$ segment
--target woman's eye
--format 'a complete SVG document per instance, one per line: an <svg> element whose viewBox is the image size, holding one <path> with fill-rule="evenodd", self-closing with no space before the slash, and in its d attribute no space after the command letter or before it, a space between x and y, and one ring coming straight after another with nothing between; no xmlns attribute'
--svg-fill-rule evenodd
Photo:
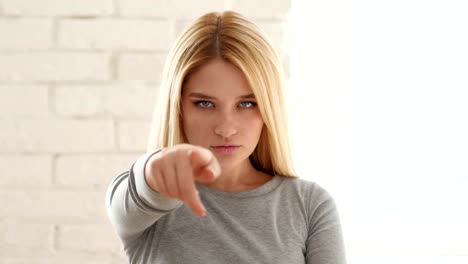
<svg viewBox="0 0 468 264"><path fill-rule="evenodd" d="M255 102L247 101L243 102L240 103L243 108L251 108L257 105Z"/></svg>
<svg viewBox="0 0 468 264"><path fill-rule="evenodd" d="M198 107L203 108L210 108L214 107L214 104L212 102L206 101L197 101L193 103ZM244 101L239 104L241 108L252 108L256 106L257 104L256 102L248 101Z"/></svg>
<svg viewBox="0 0 468 264"><path fill-rule="evenodd" d="M196 101L194 104L197 106L204 108L212 107L212 103L208 101Z"/></svg>

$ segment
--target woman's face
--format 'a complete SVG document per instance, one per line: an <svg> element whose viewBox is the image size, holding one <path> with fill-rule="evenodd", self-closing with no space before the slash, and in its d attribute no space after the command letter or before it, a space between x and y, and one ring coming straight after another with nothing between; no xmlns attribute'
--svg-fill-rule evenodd
<svg viewBox="0 0 468 264"><path fill-rule="evenodd" d="M246 78L240 69L227 61L217 58L202 66L189 76L183 88L182 99L182 117L183 127L188 143L210 149L215 154L222 168L232 167L246 161L257 145L264 124L260 113L257 107L256 100Z"/></svg>

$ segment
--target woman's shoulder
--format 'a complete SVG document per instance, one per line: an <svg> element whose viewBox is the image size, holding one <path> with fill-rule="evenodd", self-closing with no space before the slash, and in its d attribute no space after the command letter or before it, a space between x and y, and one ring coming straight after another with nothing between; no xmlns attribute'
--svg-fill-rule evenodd
<svg viewBox="0 0 468 264"><path fill-rule="evenodd" d="M285 189L289 191L293 191L302 197L306 199L310 199L314 201L321 201L331 199L333 199L329 191L319 183L315 181L298 177L279 176L283 178L283 182L282 184Z"/></svg>
<svg viewBox="0 0 468 264"><path fill-rule="evenodd" d="M286 200L293 204L297 205L304 208L308 219L310 224L318 217L325 215L330 212L336 212L336 205L335 200L327 189L320 184L314 181L306 179L296 178L284 177L282 185L284 191L282 194Z"/></svg>

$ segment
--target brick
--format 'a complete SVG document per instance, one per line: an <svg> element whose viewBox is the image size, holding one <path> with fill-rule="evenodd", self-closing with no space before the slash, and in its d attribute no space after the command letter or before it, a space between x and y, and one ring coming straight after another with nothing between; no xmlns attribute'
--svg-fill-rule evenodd
<svg viewBox="0 0 468 264"><path fill-rule="evenodd" d="M0 187L5 186L19 186L42 187L51 185L52 163L52 156L44 155L0 155L0 166L3 172L0 178Z"/></svg>
<svg viewBox="0 0 468 264"><path fill-rule="evenodd" d="M63 86L55 88L55 94L54 103L57 114L61 116L78 117L110 117L108 116L123 118L150 118L152 114L154 107L157 90L155 86L144 85L140 84L130 83L125 85L101 86Z"/></svg>
<svg viewBox="0 0 468 264"><path fill-rule="evenodd" d="M148 16L167 17L168 13L167 1L165 0L120 0L117 1L119 8L119 14L134 16Z"/></svg>
<svg viewBox="0 0 468 264"><path fill-rule="evenodd" d="M108 98L110 99L105 103L108 105L108 109L118 117L125 118L133 118L144 119L146 120L152 117L155 104L158 87L153 85L151 86L145 86L131 85L129 84L124 87L119 88L121 89L116 89L112 92L114 96Z"/></svg>
<svg viewBox="0 0 468 264"><path fill-rule="evenodd" d="M106 120L9 120L3 120L0 126L0 149L3 152L67 152L84 152L107 151L114 149L114 129L112 121Z"/></svg>
<svg viewBox="0 0 468 264"><path fill-rule="evenodd" d="M126 254L125 256L125 253L122 248L120 251L120 254L115 254L114 258L113 258L109 264L117 264L128 263L128 258ZM121 248L119 245L119 249Z"/></svg>
<svg viewBox="0 0 468 264"><path fill-rule="evenodd" d="M43 118L49 116L48 87L40 85L0 85L0 117L5 118L7 117L12 118L29 118L34 117L36 118L41 117Z"/></svg>
<svg viewBox="0 0 468 264"><path fill-rule="evenodd" d="M35 15L58 16L62 15L65 16L69 16L73 15L80 16L103 15L108 15L112 14L114 9L112 0L82 0L78 1L68 0L43 0L39 1L21 0L1 0L1 4L3 8L3 13L9 15Z"/></svg>
<svg viewBox="0 0 468 264"><path fill-rule="evenodd" d="M19 247L12 250L2 252L0 247L1 264L61 264L65 263L70 264L111 264L118 263L113 261L117 258L104 253L98 254L94 252L60 251L50 252L46 252L37 250L25 249ZM121 263L126 263L123 260Z"/></svg>
<svg viewBox="0 0 468 264"><path fill-rule="evenodd" d="M270 18L287 19L287 15L291 7L291 1L289 0L274 1L262 0L250 1L252 0L233 0L232 6L232 10L234 10L249 18Z"/></svg>
<svg viewBox="0 0 468 264"><path fill-rule="evenodd" d="M33 52L29 53L16 53L0 54L0 81L74 81L78 80L82 81L91 80L108 80L110 75L109 64L110 58L108 54L98 53L71 53L49 52Z"/></svg>
<svg viewBox="0 0 468 264"><path fill-rule="evenodd" d="M65 117L93 117L99 116L105 113L105 107L103 104L103 95L110 89L97 86L59 86L54 88L53 99L52 97L55 112L57 115Z"/></svg>
<svg viewBox="0 0 468 264"><path fill-rule="evenodd" d="M101 187L107 187L113 178L125 171L129 171L132 165L143 152L141 154L125 155L110 154L104 155L99 155L95 154L91 155L66 155L58 157L56 163L56 184L68 186Z"/></svg>
<svg viewBox="0 0 468 264"><path fill-rule="evenodd" d="M150 121L120 121L118 125L119 145L119 149L129 151L137 151L141 152L146 150L146 147L149 133L150 125Z"/></svg>
<svg viewBox="0 0 468 264"><path fill-rule="evenodd" d="M120 14L128 16L151 16L160 17L183 18L195 18L212 11L220 11L224 9L224 1L214 0L209 0L203 1L203 4L197 1L185 0L176 1L166 0L119 0L118 3Z"/></svg>
<svg viewBox="0 0 468 264"><path fill-rule="evenodd" d="M63 48L86 49L110 49L133 50L168 50L170 46L170 29L168 21L146 20L112 19L68 19L60 21L58 35L58 45Z"/></svg>
<svg viewBox="0 0 468 264"><path fill-rule="evenodd" d="M169 13L168 8L168 0L119 0L117 1L119 8L119 13L123 15L132 16L150 16L163 17L167 17Z"/></svg>
<svg viewBox="0 0 468 264"><path fill-rule="evenodd" d="M13 201L11 202L4 202L0 208L0 218L8 218L23 222L33 222L37 224L87 224L108 223L107 216L105 210L105 188L100 190L90 191L83 191L71 189L64 189L58 190L54 189L42 190L28 189L30 190L1 190L0 195L1 201Z"/></svg>
<svg viewBox="0 0 468 264"><path fill-rule="evenodd" d="M39 263L34 261L41 258L44 259L51 255L51 249L46 250L42 248L32 248L17 246L2 246L0 249L0 263L4 264L8 263L9 264L21 264Z"/></svg>
<svg viewBox="0 0 468 264"><path fill-rule="evenodd" d="M128 81L126 80L131 80L154 81L161 82L163 69L167 55L165 54L122 54L119 59L118 68L118 79Z"/></svg>
<svg viewBox="0 0 468 264"><path fill-rule="evenodd" d="M0 222L0 241L2 241L2 247L10 247L8 248L16 247L43 249L47 249L52 246L53 232L53 225L47 224L25 223L17 223L9 222L11 223Z"/></svg>
<svg viewBox="0 0 468 264"><path fill-rule="evenodd" d="M92 252L101 251L112 251L120 247L120 242L115 232L110 224L107 223L103 224L79 225L58 225L56 244L58 250L79 250Z"/></svg>
<svg viewBox="0 0 468 264"><path fill-rule="evenodd" d="M183 31L191 25L194 21L190 19L190 20L185 19L183 20L176 20L175 23L174 27L173 34L172 42L175 43L175 42L179 36L183 33Z"/></svg>
<svg viewBox="0 0 468 264"><path fill-rule="evenodd" d="M9 50L32 49L47 49L52 47L52 21L49 19L26 19L23 18L19 19L0 19L0 36L2 36L2 40L0 42L0 50Z"/></svg>

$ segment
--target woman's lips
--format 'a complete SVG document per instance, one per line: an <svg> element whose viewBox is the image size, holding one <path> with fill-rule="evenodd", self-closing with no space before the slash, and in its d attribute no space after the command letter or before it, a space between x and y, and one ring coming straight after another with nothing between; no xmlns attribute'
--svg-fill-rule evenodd
<svg viewBox="0 0 468 264"><path fill-rule="evenodd" d="M211 148L216 152L222 154L231 154L237 151L240 147L241 146L212 146Z"/></svg>

